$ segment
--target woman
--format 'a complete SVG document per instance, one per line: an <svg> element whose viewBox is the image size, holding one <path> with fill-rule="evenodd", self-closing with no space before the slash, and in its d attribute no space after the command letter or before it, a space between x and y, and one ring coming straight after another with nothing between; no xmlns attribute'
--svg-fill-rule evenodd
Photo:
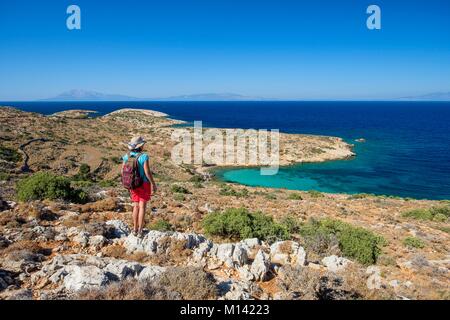
<svg viewBox="0 0 450 320"><path fill-rule="evenodd" d="M138 188L130 190L131 199L133 203L133 235L141 237L143 236L143 228L145 220L145 214L147 203L151 199L151 195L157 191L157 187L150 170L149 161L149 157L143 150L146 141L141 137L134 137L128 144L129 152L122 158L124 165L128 160L129 156L137 158L137 162L140 175L143 180L143 184Z"/></svg>

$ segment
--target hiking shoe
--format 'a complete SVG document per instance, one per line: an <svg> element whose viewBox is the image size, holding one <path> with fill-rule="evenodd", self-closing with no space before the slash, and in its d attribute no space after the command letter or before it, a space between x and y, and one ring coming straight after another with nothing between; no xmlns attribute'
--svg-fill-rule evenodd
<svg viewBox="0 0 450 320"><path fill-rule="evenodd" d="M137 231L133 231L132 234L133 236L137 237L138 236L138 232Z"/></svg>
<svg viewBox="0 0 450 320"><path fill-rule="evenodd" d="M141 239L145 238L144 237L144 233L145 232L141 231L137 233L137 237Z"/></svg>

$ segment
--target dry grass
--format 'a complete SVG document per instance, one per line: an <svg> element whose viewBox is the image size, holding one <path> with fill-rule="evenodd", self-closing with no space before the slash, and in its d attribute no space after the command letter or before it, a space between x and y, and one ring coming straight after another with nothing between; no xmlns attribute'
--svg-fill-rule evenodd
<svg viewBox="0 0 450 320"><path fill-rule="evenodd" d="M196 300L215 299L217 296L217 289L213 277L200 268L190 267L174 267L169 269L164 273L155 281L138 281L134 279L129 279L111 284L105 288L81 291L73 299L80 300L178 300L182 299L187 300Z"/></svg>
<svg viewBox="0 0 450 320"><path fill-rule="evenodd" d="M91 219L91 214L89 213L81 213L83 214L71 216L67 218L62 221L62 225L63 225L68 228L73 227L77 227L81 225L89 223L89 222Z"/></svg>
<svg viewBox="0 0 450 320"><path fill-rule="evenodd" d="M101 288L93 290L87 290L79 293L73 298L76 300L180 300L180 295L174 292L169 291L167 288L159 286L148 281L140 282L134 279L127 280L111 284L105 288Z"/></svg>
<svg viewBox="0 0 450 320"><path fill-rule="evenodd" d="M278 287L285 295L288 299L311 300L344 300L367 299L393 299L393 293L385 288L374 290L368 289L366 281L368 276L356 266L347 268L348 270L343 274L337 275L332 273L315 270L308 268L295 268L285 265L277 280Z"/></svg>
<svg viewBox="0 0 450 320"><path fill-rule="evenodd" d="M96 212L115 211L123 209L119 206L118 201L116 198L108 198L92 203L88 203L84 205L80 206L80 211L84 213L85 212Z"/></svg>
<svg viewBox="0 0 450 320"><path fill-rule="evenodd" d="M37 254L48 255L51 253L51 250L47 248L43 247L39 244L33 241L24 240L22 241L15 242L11 244L6 248L0 251L0 254L3 256L13 254L16 252L25 251L27 251L33 254Z"/></svg>
<svg viewBox="0 0 450 320"><path fill-rule="evenodd" d="M215 299L217 296L217 288L212 275L206 272L202 268L194 267L172 267L160 276L158 283L160 286L167 287L169 290L180 293L183 299L188 300L200 300Z"/></svg>
<svg viewBox="0 0 450 320"><path fill-rule="evenodd" d="M22 225L26 223L26 220L22 217L10 211L5 211L7 212L2 212L0 215L0 226L4 226L8 228L18 228L22 226Z"/></svg>

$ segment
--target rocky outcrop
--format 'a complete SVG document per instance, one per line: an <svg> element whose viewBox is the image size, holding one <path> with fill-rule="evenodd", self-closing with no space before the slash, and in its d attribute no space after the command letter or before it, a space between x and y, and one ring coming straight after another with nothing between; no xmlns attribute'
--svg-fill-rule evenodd
<svg viewBox="0 0 450 320"><path fill-rule="evenodd" d="M351 261L345 258L333 255L323 258L322 261L323 265L327 268L328 271L335 272L343 271Z"/></svg>
<svg viewBox="0 0 450 320"><path fill-rule="evenodd" d="M114 237L116 238L120 238L127 237L130 233L130 229L127 224L120 220L110 220L106 222L106 225L112 226L113 227L112 231Z"/></svg>
<svg viewBox="0 0 450 320"><path fill-rule="evenodd" d="M156 266L154 270L151 267L142 265L136 262L111 258L104 258L88 255L78 254L72 255L60 255L56 256L51 260L45 263L40 271L32 275L31 282L39 287L44 287L49 284L55 284L60 286L67 291L76 291L104 286L113 281L121 281L129 277L138 278L150 278L163 270ZM145 275L140 275L143 270L145 270Z"/></svg>
<svg viewBox="0 0 450 320"><path fill-rule="evenodd" d="M179 241L184 242L185 248L189 249L193 249L198 247L202 243L206 241L206 238L201 235L175 232L169 232L151 231L146 234L144 238L140 238L132 235L129 235L125 240L123 244L129 253L142 252L150 255L155 254L165 253L167 249L166 245L167 241Z"/></svg>
<svg viewBox="0 0 450 320"><path fill-rule="evenodd" d="M290 264L295 267L300 267L305 265L306 259L306 253L303 247L302 247L297 243L293 241L281 241L273 243L270 247L270 254L271 262L275 264L282 265Z"/></svg>
<svg viewBox="0 0 450 320"><path fill-rule="evenodd" d="M270 267L271 263L270 264L269 256L261 250L259 250L259 251L251 266L250 271L251 273L257 281L265 281L268 277L270 271Z"/></svg>

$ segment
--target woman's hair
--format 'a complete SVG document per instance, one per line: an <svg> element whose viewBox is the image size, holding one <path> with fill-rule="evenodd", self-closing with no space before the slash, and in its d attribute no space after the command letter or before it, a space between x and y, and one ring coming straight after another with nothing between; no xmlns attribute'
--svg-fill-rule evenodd
<svg viewBox="0 0 450 320"><path fill-rule="evenodd" d="M142 152L143 148L141 147L138 148L134 149L133 148L132 152L138 153Z"/></svg>

